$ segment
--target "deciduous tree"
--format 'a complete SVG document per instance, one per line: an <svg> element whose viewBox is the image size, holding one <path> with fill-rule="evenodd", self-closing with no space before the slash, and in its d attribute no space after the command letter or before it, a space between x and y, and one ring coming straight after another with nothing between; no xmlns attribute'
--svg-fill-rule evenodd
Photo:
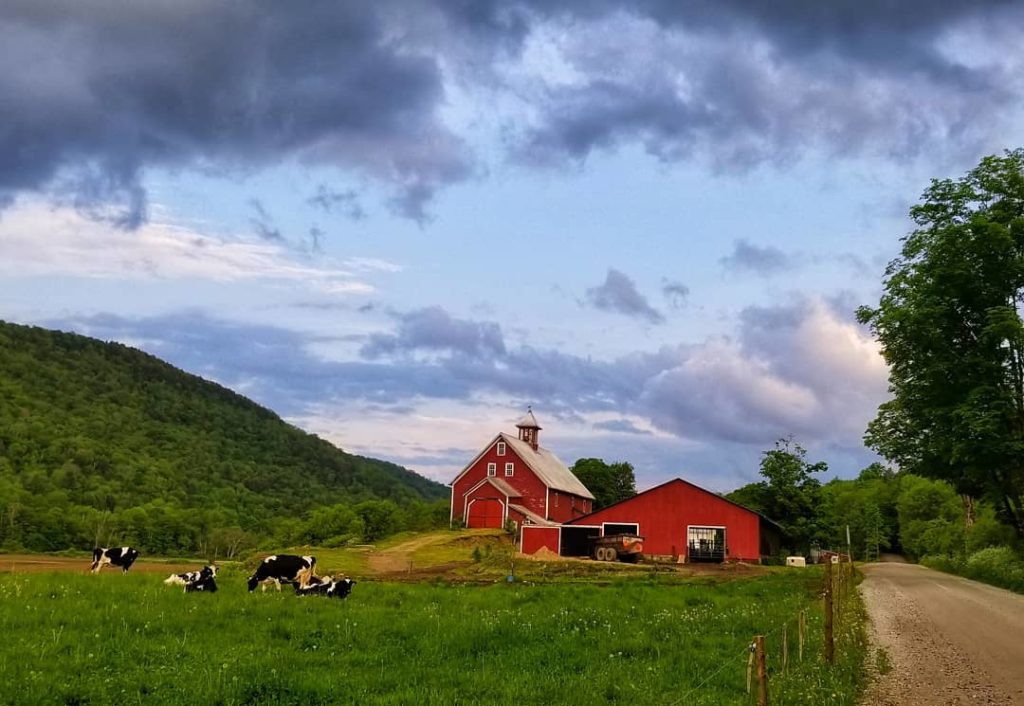
<svg viewBox="0 0 1024 706"><path fill-rule="evenodd" d="M918 227L903 239L902 253L886 269L884 293L877 307L862 307L857 315L876 335L889 368L892 399L883 404L867 431L866 442L908 472L949 481L965 497L987 497L996 504L1002 517L1024 537L1024 326L1020 315L1024 296L1024 149L988 157L961 179L934 180L910 214Z"/></svg>

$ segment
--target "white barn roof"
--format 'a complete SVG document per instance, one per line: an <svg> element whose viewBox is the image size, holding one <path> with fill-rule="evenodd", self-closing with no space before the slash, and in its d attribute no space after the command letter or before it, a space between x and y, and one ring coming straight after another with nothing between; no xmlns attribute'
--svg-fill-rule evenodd
<svg viewBox="0 0 1024 706"><path fill-rule="evenodd" d="M500 438L507 443L541 480L549 488L562 491L593 500L594 496L590 492L556 455L541 447L535 451L530 444L501 432Z"/></svg>

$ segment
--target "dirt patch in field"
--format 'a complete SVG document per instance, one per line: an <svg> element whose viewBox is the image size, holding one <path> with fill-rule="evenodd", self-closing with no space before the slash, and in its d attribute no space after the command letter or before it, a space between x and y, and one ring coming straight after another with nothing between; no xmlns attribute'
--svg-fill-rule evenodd
<svg viewBox="0 0 1024 706"><path fill-rule="evenodd" d="M0 572L29 573L58 572L87 573L91 566L91 558L62 557L42 555L0 554ZM171 562L163 562L140 560L132 564L131 571L135 573L171 574L194 570L203 564L199 561L191 563ZM104 566L102 572L120 571L117 567Z"/></svg>

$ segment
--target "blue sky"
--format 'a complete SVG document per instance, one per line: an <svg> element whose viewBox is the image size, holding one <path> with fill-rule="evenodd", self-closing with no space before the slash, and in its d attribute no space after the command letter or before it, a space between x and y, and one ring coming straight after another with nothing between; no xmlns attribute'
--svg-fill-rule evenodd
<svg viewBox="0 0 1024 706"><path fill-rule="evenodd" d="M250 396L294 423L352 451L390 459L447 482L484 442L532 406L545 428L542 441L569 463L585 455L633 462L642 488L678 475L721 491L756 479L759 454L789 433L840 475L850 476L874 459L860 437L886 392L886 371L869 334L854 321L855 307L878 301L883 270L911 225L906 213L932 177L959 176L982 156L1022 144L1020 9L1007 3L807 3L487 2L238 4L158 3L142 7L97 1L7 3L0 17L0 317L130 343Z"/></svg>

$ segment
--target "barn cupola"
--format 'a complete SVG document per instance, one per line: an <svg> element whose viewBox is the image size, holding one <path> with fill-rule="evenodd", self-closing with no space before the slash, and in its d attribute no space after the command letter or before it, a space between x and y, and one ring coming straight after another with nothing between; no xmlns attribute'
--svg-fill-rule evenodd
<svg viewBox="0 0 1024 706"><path fill-rule="evenodd" d="M532 408L528 407L528 411L524 416L516 425L519 431L519 439L527 443L536 451L539 445L539 432L541 428L532 412Z"/></svg>

